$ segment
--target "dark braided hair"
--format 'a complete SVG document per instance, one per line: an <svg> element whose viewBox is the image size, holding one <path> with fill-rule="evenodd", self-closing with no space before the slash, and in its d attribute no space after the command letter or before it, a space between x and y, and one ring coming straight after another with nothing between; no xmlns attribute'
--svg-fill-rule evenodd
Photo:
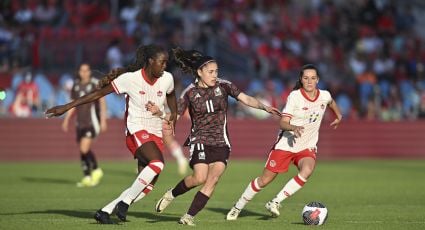
<svg viewBox="0 0 425 230"><path fill-rule="evenodd" d="M147 64L148 66L148 61L150 58L154 58L158 53L166 52L166 51L163 47L156 45L147 45L145 46L139 46L136 51L136 56L135 61L131 64L127 66L122 68L118 68L111 70L108 74L99 81L98 88L102 88L110 84L110 82L122 74L128 72L134 72L142 68L146 67Z"/></svg>
<svg viewBox="0 0 425 230"><path fill-rule="evenodd" d="M173 56L175 61L180 68L185 73L191 74L197 78L199 77L197 71L197 70L201 68L206 64L210 62L215 62L215 61L212 57L203 55L202 53L196 50L184 50L179 47L172 49Z"/></svg>
<svg viewBox="0 0 425 230"><path fill-rule="evenodd" d="M298 81L297 81L295 86L294 86L293 90L297 90L303 87L302 81L302 77L304 73L305 70L312 69L316 71L318 77L319 76L320 78L319 72L316 66L312 64L304 64L306 65L302 66L301 71L300 70Z"/></svg>

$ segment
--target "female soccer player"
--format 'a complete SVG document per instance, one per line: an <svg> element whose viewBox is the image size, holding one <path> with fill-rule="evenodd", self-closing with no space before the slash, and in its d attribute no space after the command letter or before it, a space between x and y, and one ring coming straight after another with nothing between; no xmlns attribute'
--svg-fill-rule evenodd
<svg viewBox="0 0 425 230"><path fill-rule="evenodd" d="M77 183L77 187L87 187L96 186L100 181L103 176L103 171L99 168L94 154L91 148L92 143L94 139L98 135L100 131L106 131L107 126L106 119L106 103L104 98L101 98L97 101L86 104L69 110L62 123L62 129L67 133L70 119L76 112L76 136L79 147L82 167L84 176L81 181ZM79 66L78 76L72 88L71 95L71 99L76 99L92 92L96 89L98 82L95 78L92 78L90 64L84 63Z"/></svg>
<svg viewBox="0 0 425 230"><path fill-rule="evenodd" d="M118 197L103 208L97 211L94 217L99 223L106 224L110 224L114 223L110 219L110 214L115 210L117 215L120 220L125 221L129 205L143 198L147 193L153 189L153 185L164 166L164 160L162 154L163 145L162 140L162 119L154 115L145 108L146 104L150 101L159 106L162 110L166 100L171 112L170 122L173 127L176 120L177 108L177 104L174 89L174 84L173 77L170 73L165 71L168 59L168 53L161 47L153 45L139 47L136 52L136 59L135 63L125 68L115 70L108 74L100 83L101 88L89 94L79 98L67 104L49 109L46 113L48 117L61 115L68 110L77 106L94 101L114 91L119 94L125 94L126 100L126 108L125 117L127 134L126 139L127 147L138 161L139 173L133 184Z"/></svg>
<svg viewBox="0 0 425 230"><path fill-rule="evenodd" d="M194 225L194 217L198 212L202 210L211 196L220 177L225 170L230 151L230 145L227 128L227 117L228 97L231 96L251 107L264 110L275 115L280 115L279 110L264 105L256 99L247 95L242 92L232 83L218 78L218 66L216 61L212 57L206 56L196 51L186 51L179 48L173 50L175 59L180 68L186 73L190 73L196 77L196 81L187 87L183 92L181 97L178 102L178 112L181 116L188 106L192 124L191 133L186 142L190 147L190 160L189 165L193 170L193 174L186 177L182 180L171 190L167 191L161 199L156 203L156 212L162 212L171 203L174 198L187 192L196 186L203 185L194 198L187 213L183 215L179 221L180 224L189 225Z"/></svg>
<svg viewBox="0 0 425 230"><path fill-rule="evenodd" d="M266 203L265 207L271 213L273 217L279 216L280 203L303 187L307 180L313 172L316 162L316 146L318 139L320 125L324 115L327 106L329 106L335 114L336 118L330 125L336 128L341 121L342 117L340 110L328 91L316 89L319 78L318 69L314 65L308 64L302 67L299 76L299 80L293 90L288 97L280 122L281 131L275 144L268 157L265 168L261 176L256 178L249 183L242 195L226 216L226 220L236 220L239 214L246 204L262 189L275 179L278 173L286 173L291 162L298 168L299 174L292 178L272 200Z"/></svg>

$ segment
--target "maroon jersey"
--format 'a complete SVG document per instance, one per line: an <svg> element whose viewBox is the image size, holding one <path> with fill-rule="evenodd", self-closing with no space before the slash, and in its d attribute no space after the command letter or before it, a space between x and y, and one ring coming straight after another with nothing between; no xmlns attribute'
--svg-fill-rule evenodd
<svg viewBox="0 0 425 230"><path fill-rule="evenodd" d="M97 133L100 126L100 116L99 101L85 104L76 107L77 123L77 128L87 128L94 127ZM96 89L97 84L98 80L93 78L91 78L90 82L86 84L81 83L79 79L76 80L72 88L71 97L73 100L83 96L90 93Z"/></svg>
<svg viewBox="0 0 425 230"><path fill-rule="evenodd" d="M178 111L179 115L183 114L187 107L189 108L189 112L192 122L191 132L185 144L189 145L199 143L210 146L230 146L230 143L227 130L227 118L228 96L232 96L235 100L241 91L233 84L229 81L218 79L216 84L214 87L202 88L194 84L190 84L183 92L178 102Z"/></svg>

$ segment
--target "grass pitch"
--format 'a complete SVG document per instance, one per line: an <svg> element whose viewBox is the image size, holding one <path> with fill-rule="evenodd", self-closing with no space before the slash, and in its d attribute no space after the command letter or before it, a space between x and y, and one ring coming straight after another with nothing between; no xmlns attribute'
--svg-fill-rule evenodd
<svg viewBox="0 0 425 230"><path fill-rule="evenodd" d="M230 222L224 220L225 215L246 187L250 180L261 173L265 161L239 161L233 160L219 183L213 196L204 210L196 216L196 228L207 229L309 229L313 227L303 225L300 213L304 205L311 201L322 201L329 209L329 217L325 225L316 228L325 229L425 229L425 160L373 160L319 161L315 172L303 189L285 201L279 218L270 218L263 205L278 192L288 179L294 176L296 172L293 166L288 173L280 175L275 181L256 196L247 206L237 221ZM100 185L94 188L78 188L74 185L81 177L79 162L24 163L0 163L0 229L158 229L187 229L192 227L178 225L177 221L187 210L194 195L198 189L194 189L188 193L176 199L163 214L156 214L153 209L156 202L168 188L172 187L181 179L176 172L176 165L172 162L168 163L155 188L147 197L130 207L128 215L128 222L112 226L103 226L96 224L92 217L95 211L120 194L122 190L130 185L135 177L135 162L99 162L105 173L104 179Z"/></svg>

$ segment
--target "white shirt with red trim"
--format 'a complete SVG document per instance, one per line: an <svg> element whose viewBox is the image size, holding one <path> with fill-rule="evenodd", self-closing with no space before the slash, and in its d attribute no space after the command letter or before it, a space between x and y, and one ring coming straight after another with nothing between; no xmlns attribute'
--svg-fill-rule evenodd
<svg viewBox="0 0 425 230"><path fill-rule="evenodd" d="M291 117L290 123L291 125L302 126L304 127L304 131L299 138L296 138L293 131L283 131L279 134L275 149L279 149L296 153L306 149L316 149L319 136L319 129L328 104L332 103L332 98L329 92L325 90L317 90L316 98L310 99L302 88L291 92L288 97L286 105L282 112L284 116Z"/></svg>
<svg viewBox="0 0 425 230"><path fill-rule="evenodd" d="M155 80L154 82L150 82L146 77L143 69L133 72L128 72L121 75L112 81L112 86L117 94L125 94L126 100L126 108L125 117L127 129L130 134L133 134L138 131L143 130L162 138L162 122L161 118L154 116L151 112L146 110L145 105L150 101L156 104L162 112L164 109L164 105L166 102L166 94L170 94L174 89L174 81L171 73L164 71L163 75Z"/></svg>

